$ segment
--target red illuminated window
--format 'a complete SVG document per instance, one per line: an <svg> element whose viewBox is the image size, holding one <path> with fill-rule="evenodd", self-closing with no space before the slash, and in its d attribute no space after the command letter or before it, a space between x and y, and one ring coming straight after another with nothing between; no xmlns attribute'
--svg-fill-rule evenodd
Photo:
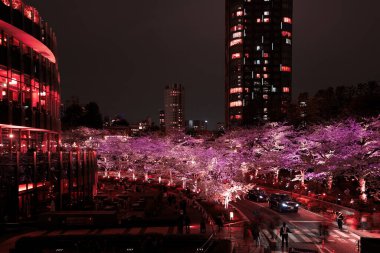
<svg viewBox="0 0 380 253"><path fill-rule="evenodd" d="M239 87L241 88L231 88L230 90L230 94L242 93L243 92L243 88Z"/></svg>
<svg viewBox="0 0 380 253"><path fill-rule="evenodd" d="M285 93L289 93L290 92L290 88L288 87L283 87L283 92Z"/></svg>
<svg viewBox="0 0 380 253"><path fill-rule="evenodd" d="M256 74L256 78L260 78L262 76L260 74Z"/></svg>
<svg viewBox="0 0 380 253"><path fill-rule="evenodd" d="M263 78L265 79L269 78L269 75L267 74L263 74Z"/></svg>
<svg viewBox="0 0 380 253"><path fill-rule="evenodd" d="M264 58L268 58L269 56L269 54L268 53L264 53L263 56Z"/></svg>
<svg viewBox="0 0 380 253"><path fill-rule="evenodd" d="M241 54L239 53L234 53L233 55L232 53L231 59L240 59L241 58Z"/></svg>
<svg viewBox="0 0 380 253"><path fill-rule="evenodd" d="M263 21L265 23L269 23L270 22L270 18L264 18Z"/></svg>
<svg viewBox="0 0 380 253"><path fill-rule="evenodd" d="M243 11L237 11L236 14L236 16L240 17L238 16L243 16Z"/></svg>
<svg viewBox="0 0 380 253"><path fill-rule="evenodd" d="M235 115L235 119L240 120L242 119L242 115Z"/></svg>
<svg viewBox="0 0 380 253"><path fill-rule="evenodd" d="M261 19L259 17L256 21L257 23L261 23Z"/></svg>
<svg viewBox="0 0 380 253"><path fill-rule="evenodd" d="M248 58L250 57L249 53L245 53L245 57Z"/></svg>
<svg viewBox="0 0 380 253"><path fill-rule="evenodd" d="M292 34L290 32L286 31L282 31L282 36L285 37L290 37L288 38L292 37Z"/></svg>
<svg viewBox="0 0 380 253"><path fill-rule="evenodd" d="M235 39L237 40L232 40L230 43L230 47L237 45L243 44L243 40L241 39Z"/></svg>
<svg viewBox="0 0 380 253"><path fill-rule="evenodd" d="M237 25L232 27L231 27L230 31L234 32L239 30L243 30L244 28L244 26L240 24Z"/></svg>
<svg viewBox="0 0 380 253"><path fill-rule="evenodd" d="M292 24L292 19L288 17L284 17L283 20L283 22L290 24Z"/></svg>
<svg viewBox="0 0 380 253"><path fill-rule="evenodd" d="M287 66L281 66L281 71L286 72L291 72L291 67Z"/></svg>
<svg viewBox="0 0 380 253"><path fill-rule="evenodd" d="M230 102L230 107L241 107L243 105L242 101L232 101L234 102Z"/></svg>

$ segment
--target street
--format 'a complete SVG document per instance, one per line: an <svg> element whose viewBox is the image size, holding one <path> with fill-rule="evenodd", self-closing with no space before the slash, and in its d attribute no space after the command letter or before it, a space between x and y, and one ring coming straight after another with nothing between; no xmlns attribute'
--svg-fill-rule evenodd
<svg viewBox="0 0 380 253"><path fill-rule="evenodd" d="M342 252L346 253L357 252L357 244L360 237L344 228L344 230L340 231L335 223L330 222L321 217L302 208L299 209L298 213L280 213L269 208L267 203L258 203L247 200L240 200L233 204L238 209L252 221L256 219L260 220L260 223L265 224L270 220L276 220L282 224L282 222L286 222L292 233L289 236L289 247L304 249L311 249L326 253L338 253ZM319 234L319 224L322 222L329 222L329 236L323 244ZM281 253L281 242L279 234L280 225L276 223L276 229L273 231L277 240L277 251ZM262 233L267 234L270 238L270 233L269 228L264 226L262 229ZM283 252L288 252L285 248Z"/></svg>

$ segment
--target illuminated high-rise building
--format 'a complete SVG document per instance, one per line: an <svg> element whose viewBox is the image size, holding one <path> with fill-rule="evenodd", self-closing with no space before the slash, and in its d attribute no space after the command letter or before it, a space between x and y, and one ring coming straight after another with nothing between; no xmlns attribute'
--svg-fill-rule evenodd
<svg viewBox="0 0 380 253"><path fill-rule="evenodd" d="M268 121L280 121L286 118L288 107L291 101L292 81L292 18L293 0L226 0L226 28L225 61L225 118L227 127L252 125Z"/></svg>
<svg viewBox="0 0 380 253"><path fill-rule="evenodd" d="M164 116L165 129L167 133L174 130L184 130L185 125L184 114L184 87L180 84L175 84L170 86L166 86L165 91L165 96L164 103L165 107Z"/></svg>

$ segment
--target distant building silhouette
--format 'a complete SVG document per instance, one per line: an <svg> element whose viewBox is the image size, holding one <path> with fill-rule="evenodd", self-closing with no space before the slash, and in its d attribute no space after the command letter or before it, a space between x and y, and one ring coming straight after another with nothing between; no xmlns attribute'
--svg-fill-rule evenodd
<svg viewBox="0 0 380 253"><path fill-rule="evenodd" d="M175 130L184 130L185 126L184 105L184 87L180 84L173 84L175 85L166 86L165 91L164 103L165 107L164 116L165 127L165 131L168 132Z"/></svg>

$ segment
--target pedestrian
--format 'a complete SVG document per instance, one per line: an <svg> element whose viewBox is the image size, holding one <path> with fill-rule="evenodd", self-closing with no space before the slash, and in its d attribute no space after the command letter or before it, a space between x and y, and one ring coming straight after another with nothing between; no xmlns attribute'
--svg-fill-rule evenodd
<svg viewBox="0 0 380 253"><path fill-rule="evenodd" d="M188 215L186 215L185 218L185 225L186 233L190 233L190 223L191 223L190 219Z"/></svg>
<svg viewBox="0 0 380 253"><path fill-rule="evenodd" d="M344 217L342 212L338 212L336 213L337 215L337 220L338 228L341 230L343 230L343 223Z"/></svg>
<svg viewBox="0 0 380 253"><path fill-rule="evenodd" d="M202 216L200 223L200 232L202 233L206 233L206 223L204 218Z"/></svg>
<svg viewBox="0 0 380 253"><path fill-rule="evenodd" d="M256 246L259 246L260 244L260 229L258 223L254 222L252 225L251 231L252 233L253 238L256 243Z"/></svg>
<svg viewBox="0 0 380 253"><path fill-rule="evenodd" d="M280 235L282 239L282 248L284 248L284 242L286 242L286 248L288 248L288 233L292 233L291 232L290 230L284 221L283 224L283 225L280 230Z"/></svg>

